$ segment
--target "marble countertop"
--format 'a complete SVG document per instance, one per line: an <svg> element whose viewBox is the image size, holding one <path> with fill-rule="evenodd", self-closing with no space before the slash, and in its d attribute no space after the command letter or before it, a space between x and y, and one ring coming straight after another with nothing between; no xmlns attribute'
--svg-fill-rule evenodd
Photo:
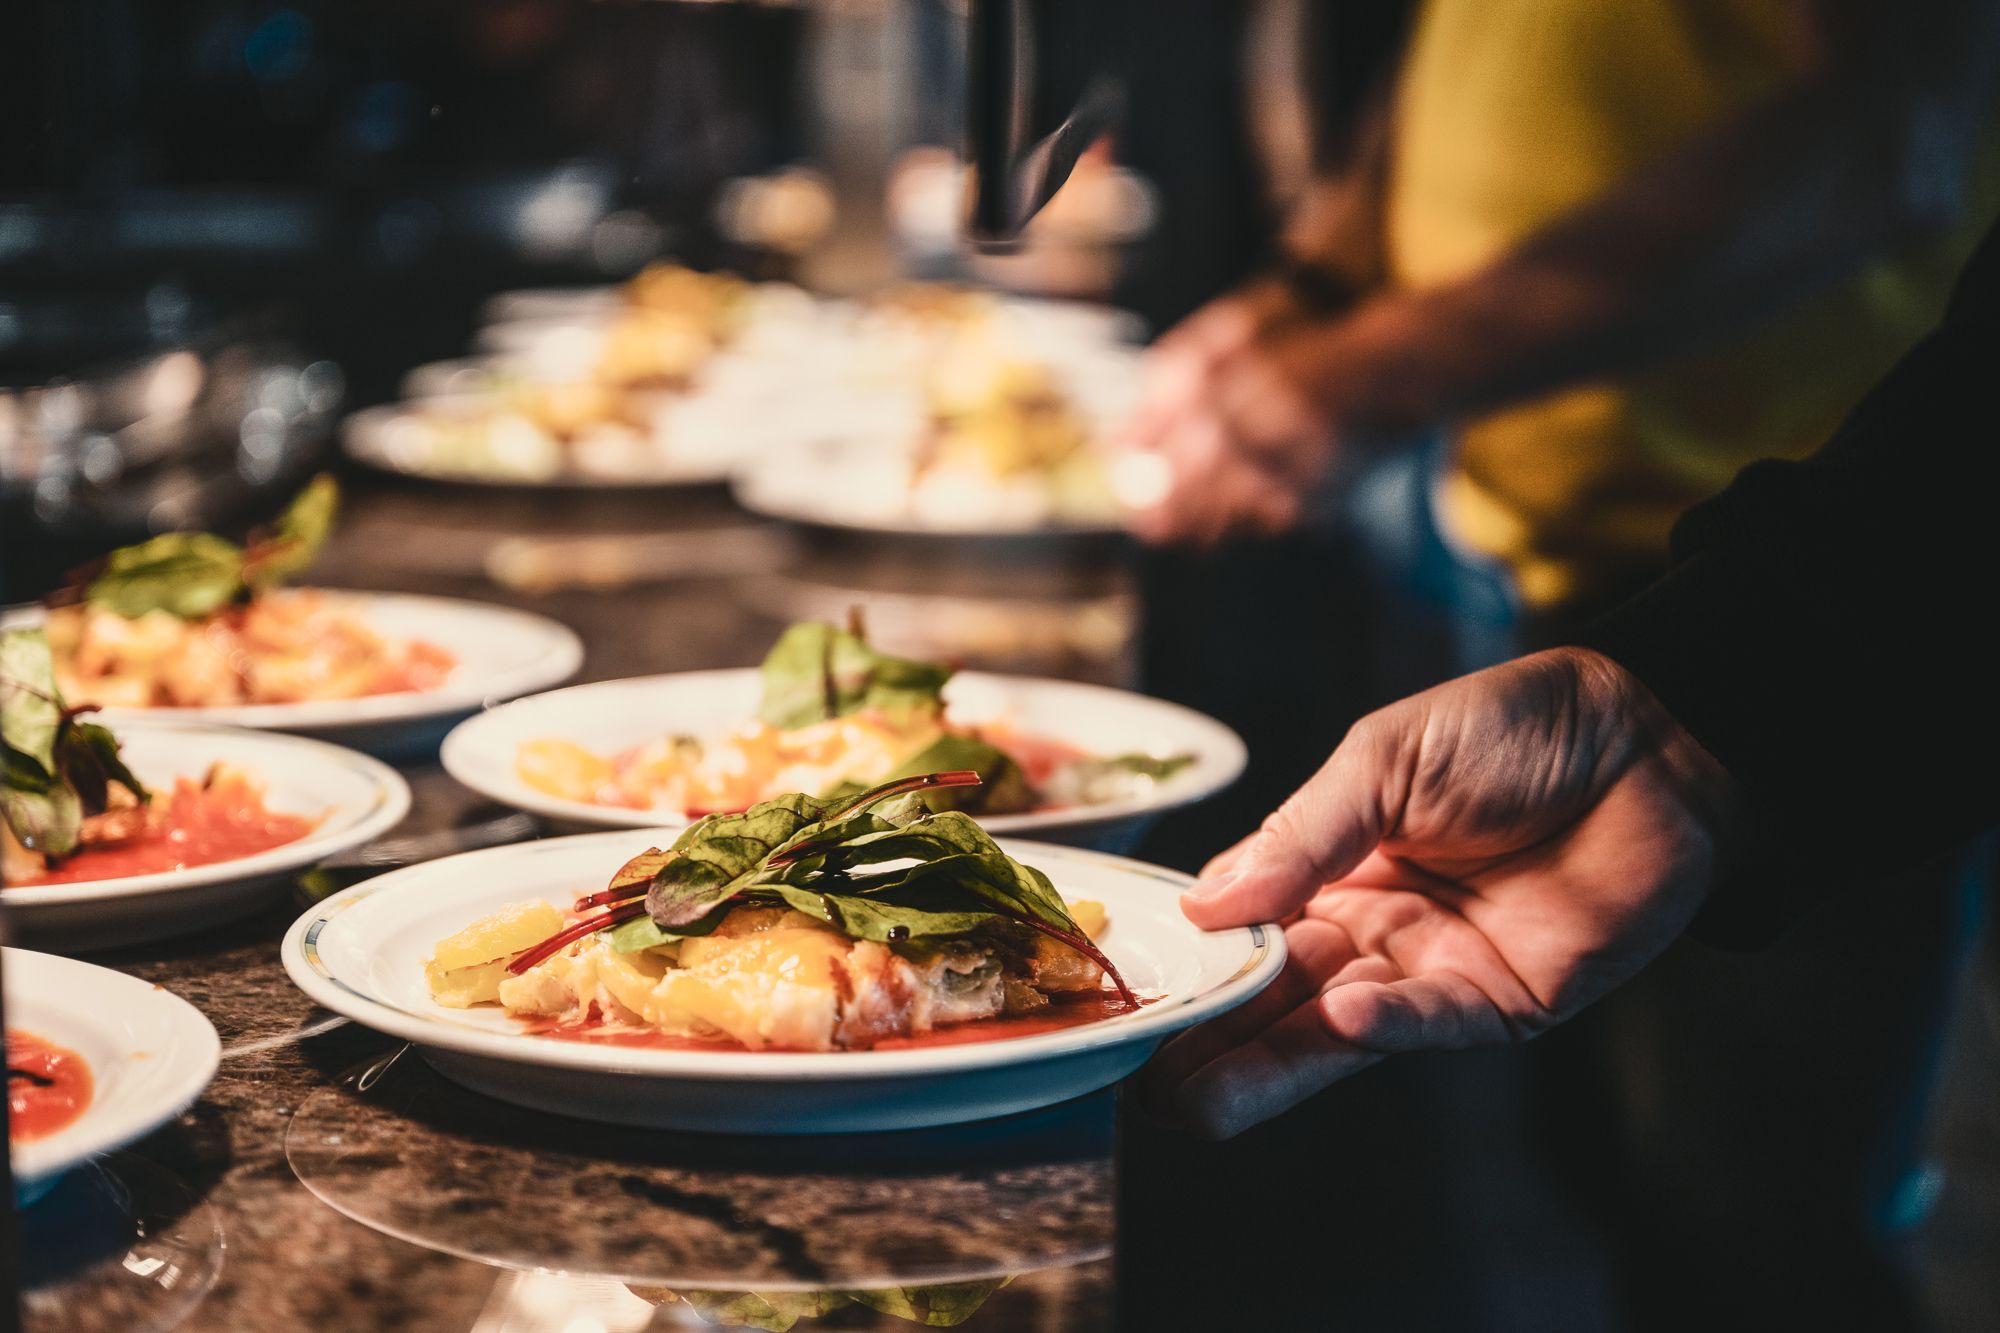
<svg viewBox="0 0 2000 1333"><path fill-rule="evenodd" d="M590 1126L493 1103L445 1082L397 1042L318 1010L283 975L276 946L300 905L279 901L256 917L175 940L92 957L177 992L212 1019L224 1044L219 1075L189 1112L132 1148L69 1178L25 1216L30 1329L223 1329L628 1330L679 1327L911 1328L926 1307L978 1329L1091 1329L1110 1323L1114 1204L1113 1094L987 1125L909 1134L790 1140L681 1136ZM585 636L587 679L754 662L785 619L863 603L879 637L989 666L1108 681L1128 672L1132 597L1115 566L875 549L851 543L820 547L753 523L714 494L545 499L362 487L318 576L331 585L472 595L555 616ZM400 834L457 828L500 814L423 762L406 768L417 802Z"/></svg>

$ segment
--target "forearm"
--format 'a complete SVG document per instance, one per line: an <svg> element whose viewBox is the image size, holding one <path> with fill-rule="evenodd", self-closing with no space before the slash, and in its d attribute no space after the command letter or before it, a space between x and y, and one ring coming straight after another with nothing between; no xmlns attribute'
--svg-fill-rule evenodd
<svg viewBox="0 0 2000 1333"><path fill-rule="evenodd" d="M1983 56L1977 68L1931 69L1929 78L1893 68L1861 81L1848 71L1816 77L1698 136L1610 193L1552 223L1463 280L1432 288L1379 294L1326 336L1328 363L1340 367L1327 394L1356 435L1395 433L1667 356L1800 300L1878 255L1933 233L1961 216L1975 138L1985 109L1988 74Z"/></svg>

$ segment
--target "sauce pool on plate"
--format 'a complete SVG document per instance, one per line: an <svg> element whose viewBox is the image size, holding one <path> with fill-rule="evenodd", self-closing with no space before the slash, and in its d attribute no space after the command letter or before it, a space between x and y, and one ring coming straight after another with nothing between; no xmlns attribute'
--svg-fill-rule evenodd
<svg viewBox="0 0 2000 1333"><path fill-rule="evenodd" d="M128 840L83 850L54 866L19 880L22 885L62 884L152 874L242 858L294 842L312 830L318 820L269 810L259 789L241 780L227 780L208 787L183 777L164 799L164 816L159 826Z"/></svg>
<svg viewBox="0 0 2000 1333"><path fill-rule="evenodd" d="M94 1081L87 1062L76 1052L24 1031L10 1030L5 1033L10 1137L18 1142L42 1138L69 1126L87 1109L93 1095Z"/></svg>

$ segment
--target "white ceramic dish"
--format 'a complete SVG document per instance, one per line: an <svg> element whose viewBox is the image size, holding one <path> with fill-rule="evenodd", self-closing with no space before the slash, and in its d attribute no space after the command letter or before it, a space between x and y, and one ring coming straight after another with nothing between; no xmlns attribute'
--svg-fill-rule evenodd
<svg viewBox="0 0 2000 1333"><path fill-rule="evenodd" d="M1032 833L1068 843L1118 851L1128 847L1164 812L1214 795L1240 776L1247 758L1242 741L1225 725L1182 706L1119 690L1071 682L962 672L945 687L950 717L968 723L1003 719L1022 731L1063 741L1094 755L1191 753L1194 763L1122 800L1043 811L982 817L981 823L996 833ZM526 741L560 737L606 755L657 737L675 734L710 735L755 714L762 686L757 670L737 669L635 678L577 686L522 699L469 718L447 737L440 757L456 780L496 801L544 816L567 828L644 827L686 821L678 811L628 809L562 799L527 784L515 772L519 747Z"/></svg>
<svg viewBox="0 0 2000 1333"><path fill-rule="evenodd" d="M177 776L200 777L212 763L225 762L249 769L267 784L267 802L274 811L323 817L318 825L302 839L255 855L175 871L69 883L0 888L11 924L22 941L67 952L92 950L192 933L266 905L291 875L334 854L376 839L399 822L410 808L410 791L401 776L380 761L316 740L228 728L150 719L118 723L124 755L139 778L160 792L170 791Z"/></svg>
<svg viewBox="0 0 2000 1333"><path fill-rule="evenodd" d="M195 1007L160 987L99 966L17 948L5 949L6 1014L9 1026L79 1052L89 1065L95 1086L92 1100L77 1121L51 1135L11 1146L11 1161L18 1199L24 1203L42 1195L68 1169L141 1138L179 1114L201 1094L217 1068L221 1048L214 1027Z"/></svg>
<svg viewBox="0 0 2000 1333"><path fill-rule="evenodd" d="M732 471L728 460L709 456L675 457L649 450L617 449L598 470L571 468L547 474L439 466L427 457L419 432L412 430L414 409L406 405L382 405L352 413L342 425L343 452L356 461L395 474L434 482L483 487L584 490L713 486L725 481Z"/></svg>
<svg viewBox="0 0 2000 1333"><path fill-rule="evenodd" d="M737 471L732 482L735 499L746 509L766 517L823 528L903 536L933 536L990 540L1059 537L1110 537L1123 532L1122 519L1114 513L1088 516L1056 512L1041 483L974 485L916 493L910 487L909 451L876 435L837 428L831 433L772 450Z"/></svg>
<svg viewBox="0 0 2000 1333"><path fill-rule="evenodd" d="M1138 992L1154 999L1136 1012L1060 1031L1006 1040L892 1050L816 1054L606 1047L528 1034L498 1008L452 1010L431 1001L421 969L437 940L507 903L539 896L566 907L578 891L598 887L623 860L668 836L654 829L553 839L469 853L396 871L333 896L301 917L286 935L281 954L290 976L315 1002L415 1045L440 1072L469 1088L517 1105L603 1122L709 1132L796 1134L905 1129L999 1116L1055 1103L1104 1087L1134 1072L1168 1035L1235 1008L1274 978L1285 960L1282 931L1262 926L1205 934L1186 921L1176 903L1187 876L1099 853L1035 843L1003 842L1009 853L1045 871L1064 895L1101 900L1111 921L1101 945Z"/></svg>
<svg viewBox="0 0 2000 1333"><path fill-rule="evenodd" d="M544 617L477 601L418 595L326 590L351 607L370 628L392 639L424 639L452 653L458 664L439 688L343 700L180 708L104 710L105 720L116 728L129 721L156 718L274 730L318 737L372 753L403 757L433 747L454 722L482 707L556 685L575 673L584 659L581 641L569 628ZM0 627L40 621L40 608L21 608L0 617Z"/></svg>

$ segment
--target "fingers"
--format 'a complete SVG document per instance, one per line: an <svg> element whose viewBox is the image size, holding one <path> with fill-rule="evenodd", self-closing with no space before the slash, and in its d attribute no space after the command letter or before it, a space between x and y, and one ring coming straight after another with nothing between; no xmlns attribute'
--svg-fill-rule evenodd
<svg viewBox="0 0 2000 1333"><path fill-rule="evenodd" d="M1222 459L1205 477L1193 477L1181 489L1172 509L1177 539L1199 547L1214 547L1240 535L1277 535L1294 525L1303 503L1282 480L1260 467L1235 458Z"/></svg>
<svg viewBox="0 0 2000 1333"><path fill-rule="evenodd" d="M1161 450L1176 422L1200 410L1231 362L1253 344L1267 326L1284 313L1282 288L1254 283L1197 311L1155 342L1146 359L1145 392L1141 406L1123 432L1123 446L1141 450Z"/></svg>
<svg viewBox="0 0 2000 1333"><path fill-rule="evenodd" d="M1164 1104L1181 1082L1212 1060L1248 1042L1285 1015L1316 997L1324 985L1356 959L1353 939L1341 925L1308 919L1285 930L1288 952L1286 966L1270 985L1226 1016L1192 1029L1166 1044L1148 1065L1140 1080L1155 1102Z"/></svg>
<svg viewBox="0 0 2000 1333"><path fill-rule="evenodd" d="M1385 982L1358 981L1328 988L1318 1004L1323 1024L1332 1039L1382 1055L1503 1043L1531 1036L1506 1018L1493 1000L1467 977L1445 971Z"/></svg>
<svg viewBox="0 0 2000 1333"><path fill-rule="evenodd" d="M1328 1030L1314 1001L1295 1008L1253 1040L1207 1063L1172 1089L1168 1102L1173 1120L1214 1140L1227 1138L1290 1109L1334 1082L1377 1063L1383 1056L1338 1040Z"/></svg>
<svg viewBox="0 0 2000 1333"><path fill-rule="evenodd" d="M1188 539L1200 525L1203 506L1197 494L1202 484L1224 466L1225 441L1221 422L1198 408L1170 426L1158 445L1160 454L1171 468L1165 491L1154 503L1130 515L1130 529L1143 540L1158 543Z"/></svg>
<svg viewBox="0 0 2000 1333"><path fill-rule="evenodd" d="M1346 952L1324 992L1300 1003L1301 977L1282 978L1241 1009L1172 1042L1141 1077L1146 1101L1173 1122L1210 1138L1227 1138L1286 1111L1333 1083L1394 1054L1502 1043L1528 1035L1513 1030L1492 1002L1467 979L1447 973L1397 979L1393 965L1380 958L1355 954L1351 937L1308 930L1328 923L1307 920L1287 934L1318 951L1315 968Z"/></svg>
<svg viewBox="0 0 2000 1333"><path fill-rule="evenodd" d="M1278 328L1299 315L1294 295L1280 282L1252 284L1198 312L1160 340L1149 355L1144 401L1115 441L1119 449L1162 459L1170 476L1159 482L1148 481L1129 526L1143 541L1211 546L1238 535L1276 536L1296 528L1306 511L1306 496L1332 457L1332 438L1309 396L1286 376L1291 364L1273 361L1266 347Z"/></svg>
<svg viewBox="0 0 2000 1333"><path fill-rule="evenodd" d="M1181 899L1184 913L1197 925L1210 930L1284 918L1299 910L1324 885L1353 871L1380 843L1387 820L1386 811L1400 805L1400 792L1407 780L1401 770L1401 739L1395 716L1379 714L1356 725L1322 769L1279 808L1218 874L1206 873Z"/></svg>

